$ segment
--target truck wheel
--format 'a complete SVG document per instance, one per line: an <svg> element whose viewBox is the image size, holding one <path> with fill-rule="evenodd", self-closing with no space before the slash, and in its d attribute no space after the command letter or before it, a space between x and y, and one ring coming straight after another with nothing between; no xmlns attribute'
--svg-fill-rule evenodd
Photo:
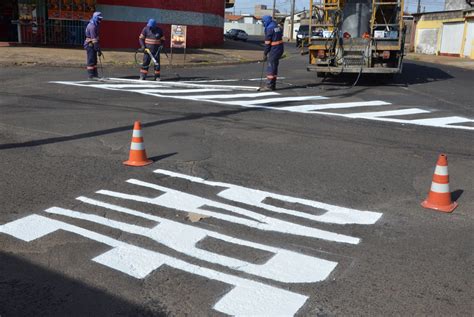
<svg viewBox="0 0 474 317"><path fill-rule="evenodd" d="M318 79L319 78L323 78L327 77L327 73L325 72L318 72L316 74Z"/></svg>

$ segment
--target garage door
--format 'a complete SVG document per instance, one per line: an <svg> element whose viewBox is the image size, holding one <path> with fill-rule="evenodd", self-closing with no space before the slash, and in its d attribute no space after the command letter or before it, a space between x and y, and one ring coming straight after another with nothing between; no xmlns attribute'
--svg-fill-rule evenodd
<svg viewBox="0 0 474 317"><path fill-rule="evenodd" d="M469 21L468 23L465 41L464 54L465 57L470 57L471 55L471 53L474 48L473 48L472 44L474 40L474 21Z"/></svg>
<svg viewBox="0 0 474 317"><path fill-rule="evenodd" d="M441 54L460 55L462 46L464 29L464 21L459 23L447 23L443 24L442 38L441 41Z"/></svg>

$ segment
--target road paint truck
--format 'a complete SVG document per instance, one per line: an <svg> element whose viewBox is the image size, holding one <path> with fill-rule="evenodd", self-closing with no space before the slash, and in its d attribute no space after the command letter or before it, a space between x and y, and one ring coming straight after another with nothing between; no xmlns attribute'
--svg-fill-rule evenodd
<svg viewBox="0 0 474 317"><path fill-rule="evenodd" d="M320 1L310 0L310 24L313 36L309 39L308 48L309 61L308 70L317 72L318 77L324 77L330 74L355 73L367 73L392 74L401 73L404 53L405 29L403 18L404 0L324 0Z"/></svg>

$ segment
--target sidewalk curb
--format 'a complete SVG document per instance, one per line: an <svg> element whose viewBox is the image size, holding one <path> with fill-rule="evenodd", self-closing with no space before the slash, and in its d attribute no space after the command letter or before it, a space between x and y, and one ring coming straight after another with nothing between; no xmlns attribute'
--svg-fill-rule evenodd
<svg viewBox="0 0 474 317"><path fill-rule="evenodd" d="M69 63L52 63L46 62L42 63L32 62L17 62L9 63L4 61L0 61L0 66L23 67L55 67L78 68L84 68L87 64ZM216 62L197 63L177 64L176 65L162 64L162 67L171 68L193 68L211 66L226 66L246 64L257 63L261 60L244 60L242 61ZM140 67L133 62L127 63L117 63L111 64L102 62L104 67L109 67L113 68L118 67Z"/></svg>

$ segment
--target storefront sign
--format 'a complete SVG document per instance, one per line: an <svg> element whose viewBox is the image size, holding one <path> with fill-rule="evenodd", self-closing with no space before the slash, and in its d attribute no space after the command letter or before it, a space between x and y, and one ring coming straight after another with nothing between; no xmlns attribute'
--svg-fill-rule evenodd
<svg viewBox="0 0 474 317"><path fill-rule="evenodd" d="M186 40L187 26L179 25L172 25L171 28L171 47L174 48L186 48Z"/></svg>
<svg viewBox="0 0 474 317"><path fill-rule="evenodd" d="M90 19L95 9L96 0L48 0L48 19L67 20L84 20L86 21Z"/></svg>

